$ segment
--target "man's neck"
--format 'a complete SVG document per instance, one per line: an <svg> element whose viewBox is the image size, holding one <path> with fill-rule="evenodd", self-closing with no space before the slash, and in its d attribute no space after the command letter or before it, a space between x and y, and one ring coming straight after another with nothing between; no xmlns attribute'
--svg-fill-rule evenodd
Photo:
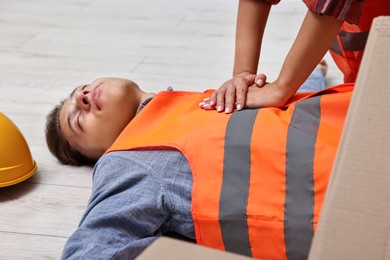
<svg viewBox="0 0 390 260"><path fill-rule="evenodd" d="M144 93L141 98L140 101L141 99L141 101L136 112L137 115L147 104L155 95L154 93Z"/></svg>

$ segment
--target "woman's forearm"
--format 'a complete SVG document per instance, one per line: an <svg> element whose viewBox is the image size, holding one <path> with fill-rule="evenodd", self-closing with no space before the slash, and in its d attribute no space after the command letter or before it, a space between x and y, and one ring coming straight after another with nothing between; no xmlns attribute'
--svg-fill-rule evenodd
<svg viewBox="0 0 390 260"><path fill-rule="evenodd" d="M237 19L236 37L235 58L233 76L244 72L248 72L256 75L257 71L263 35L267 21L271 6L268 2L261 0L240 0L239 5Z"/></svg>
<svg viewBox="0 0 390 260"><path fill-rule="evenodd" d="M298 34L298 35L285 60L278 78L275 83L284 91L293 95L296 91L307 78L321 60L330 47L338 32L343 22L334 18L324 15L319 15L312 12L308 11Z"/></svg>

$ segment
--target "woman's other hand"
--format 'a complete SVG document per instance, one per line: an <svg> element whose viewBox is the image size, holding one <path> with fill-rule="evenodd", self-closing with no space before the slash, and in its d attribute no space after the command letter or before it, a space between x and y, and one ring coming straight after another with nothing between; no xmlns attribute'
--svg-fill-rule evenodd
<svg viewBox="0 0 390 260"><path fill-rule="evenodd" d="M251 108L251 109L267 107L281 107L286 104L291 97L292 96L290 92L285 92L286 88L281 88L283 87L278 86L276 82L266 83L260 88L254 85L248 88L246 99L246 103L245 108Z"/></svg>
<svg viewBox="0 0 390 260"><path fill-rule="evenodd" d="M235 109L240 110L246 107L246 102L248 90L249 87L252 86L259 88L263 86L266 81L266 74L260 74L257 75L246 72L238 74L231 79L227 81L208 98L199 104L200 107L206 110L213 110L215 109L219 112L231 113Z"/></svg>

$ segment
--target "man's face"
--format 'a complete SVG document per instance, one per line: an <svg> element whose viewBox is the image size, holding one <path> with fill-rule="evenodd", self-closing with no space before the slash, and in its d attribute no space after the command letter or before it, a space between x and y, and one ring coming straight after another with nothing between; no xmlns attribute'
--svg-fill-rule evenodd
<svg viewBox="0 0 390 260"><path fill-rule="evenodd" d="M99 78L91 83L77 87L66 100L59 114L60 127L64 136L70 144L72 146L85 155L92 158L98 158L108 149L122 131L133 118L138 107L139 103L138 94L138 86L129 80L116 78Z"/></svg>

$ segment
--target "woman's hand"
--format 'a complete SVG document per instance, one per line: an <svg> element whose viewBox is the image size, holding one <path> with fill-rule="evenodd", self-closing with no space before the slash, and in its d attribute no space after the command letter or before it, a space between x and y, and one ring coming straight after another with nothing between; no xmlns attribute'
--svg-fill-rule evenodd
<svg viewBox="0 0 390 260"><path fill-rule="evenodd" d="M268 83L264 84L264 86L260 88L254 85L248 88L246 98L246 103L245 108L252 108L273 107L281 107L286 104L291 97L294 93L290 91L286 91L286 88L279 87L276 82L271 82L273 83Z"/></svg>
<svg viewBox="0 0 390 260"><path fill-rule="evenodd" d="M263 74L258 75L248 74L240 79L235 80L234 78L224 83L219 89L214 92L210 98L207 98L199 104L202 109L209 110L213 110L215 109L220 112L230 113L234 111L234 106L238 110L245 108L279 107L281 107L286 104L289 99L294 95L296 91L280 84L276 81L269 83L263 83L260 88L258 84L254 84L254 81L258 79L261 81L265 82L265 75ZM249 87L246 83L252 83ZM231 104L237 104L235 106ZM233 85L234 81L236 84Z"/></svg>
<svg viewBox="0 0 390 260"><path fill-rule="evenodd" d="M244 72L235 76L231 79L225 82L219 89L212 93L212 95L199 104L202 109L211 110L215 109L219 112L231 113L235 109L239 110L243 109L246 105L246 101L248 89L250 86L254 86L258 88L262 87L266 81L266 75L262 74L257 75L246 72Z"/></svg>

